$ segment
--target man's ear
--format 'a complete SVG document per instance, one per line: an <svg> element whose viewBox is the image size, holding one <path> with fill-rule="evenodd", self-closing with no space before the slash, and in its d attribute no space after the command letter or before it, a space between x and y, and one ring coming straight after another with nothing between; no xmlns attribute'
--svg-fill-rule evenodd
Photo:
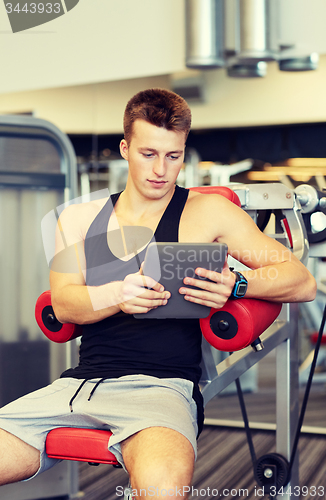
<svg viewBox="0 0 326 500"><path fill-rule="evenodd" d="M125 139L122 139L120 143L120 153L123 158L128 161L128 147L127 143Z"/></svg>

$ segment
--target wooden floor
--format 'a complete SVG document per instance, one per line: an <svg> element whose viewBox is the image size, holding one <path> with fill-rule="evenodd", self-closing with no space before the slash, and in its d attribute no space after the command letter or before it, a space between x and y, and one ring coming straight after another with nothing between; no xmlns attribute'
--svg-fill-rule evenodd
<svg viewBox="0 0 326 500"><path fill-rule="evenodd" d="M193 483L193 499L224 498L268 498L259 488L254 478L250 454L244 430L240 428L206 425L198 441L198 454ZM299 467L301 494L295 498L316 499L326 499L326 383L313 384L304 423L310 431L302 434L299 442ZM80 488L84 493L84 500L117 500L117 494L127 487L128 477L123 470L104 465L93 467L81 463L80 468ZM275 411L274 360L272 356L264 358L264 367L258 367L258 391L244 394L245 400L250 422L275 423ZM227 419L233 422L242 422L237 395L229 394L214 399L207 405L205 413L208 419ZM252 430L253 441L257 457L275 451L275 432L268 430ZM324 428L324 434L311 432L310 427ZM302 400L304 389L300 390Z"/></svg>
<svg viewBox="0 0 326 500"><path fill-rule="evenodd" d="M232 497L241 498L269 498L259 493L259 489L253 475L249 452L244 431L238 430L231 430L208 426L204 430L199 439L198 446L198 457L195 469L192 498L228 498ZM300 498L326 498L326 436L302 435L299 444L300 468L300 487L306 486L311 495L300 495ZM127 476L124 471L103 465L94 468L82 463L80 467L80 486L85 495L83 500L109 500L117 499L117 495L127 484ZM252 435L256 453L258 457L275 451L275 445L274 434L269 431L254 431ZM322 497L314 493L313 486L319 487L319 493L324 488L325 493ZM231 495L223 494L224 489L232 491Z"/></svg>

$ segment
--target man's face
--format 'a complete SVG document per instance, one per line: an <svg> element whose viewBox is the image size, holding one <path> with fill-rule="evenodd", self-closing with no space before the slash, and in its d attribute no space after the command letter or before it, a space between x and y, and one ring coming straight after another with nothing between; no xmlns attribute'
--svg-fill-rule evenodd
<svg viewBox="0 0 326 500"><path fill-rule="evenodd" d="M161 198L172 189L182 166L184 158L185 140L185 133L170 131L162 127L157 127L143 120L136 120L133 125L133 132L129 147L125 140L121 141L120 148L121 154L129 163L129 173L127 185L135 187L143 196L154 199Z"/></svg>

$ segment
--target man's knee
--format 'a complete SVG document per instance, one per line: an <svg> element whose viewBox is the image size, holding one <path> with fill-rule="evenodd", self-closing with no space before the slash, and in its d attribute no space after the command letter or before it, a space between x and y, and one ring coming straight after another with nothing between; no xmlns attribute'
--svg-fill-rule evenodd
<svg viewBox="0 0 326 500"><path fill-rule="evenodd" d="M30 478L38 471L40 464L40 451L26 443L17 437L2 429L0 429L0 485L8 484Z"/></svg>
<svg viewBox="0 0 326 500"><path fill-rule="evenodd" d="M186 497L189 492L193 471L193 467L175 463L155 463L145 469L139 470L135 474L131 474L131 484L135 494L138 498L149 497L153 497L157 498L164 497L170 500L174 498L180 500Z"/></svg>
<svg viewBox="0 0 326 500"><path fill-rule="evenodd" d="M192 479L193 474L195 454L192 446L188 439L179 433L170 429L162 428L153 428L145 429L129 439L122 444L122 451L126 467L129 473L132 487L134 491L134 496L141 497L149 496L154 497L167 497L171 499L174 497L180 499L187 496Z"/></svg>

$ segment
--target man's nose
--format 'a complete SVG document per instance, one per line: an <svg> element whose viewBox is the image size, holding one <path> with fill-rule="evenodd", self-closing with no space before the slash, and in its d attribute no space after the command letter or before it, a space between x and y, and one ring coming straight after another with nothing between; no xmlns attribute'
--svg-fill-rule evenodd
<svg viewBox="0 0 326 500"><path fill-rule="evenodd" d="M154 173L159 176L163 176L164 175L166 170L165 160L164 156L163 158L158 157L155 162L153 169Z"/></svg>

